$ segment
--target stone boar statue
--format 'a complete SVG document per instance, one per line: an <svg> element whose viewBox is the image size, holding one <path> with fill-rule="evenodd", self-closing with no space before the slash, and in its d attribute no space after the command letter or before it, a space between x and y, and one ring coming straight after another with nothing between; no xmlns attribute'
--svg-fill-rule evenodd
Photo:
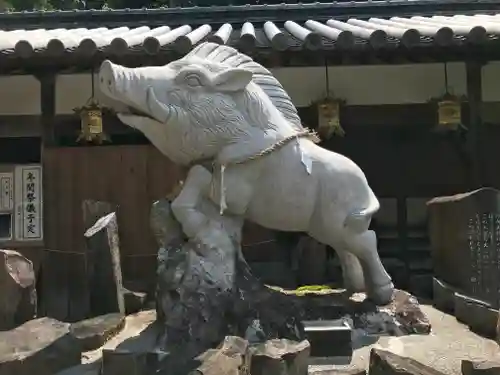
<svg viewBox="0 0 500 375"><path fill-rule="evenodd" d="M385 304L391 300L394 287L378 256L376 234L369 229L371 218L379 210L379 202L369 185L363 171L352 161L346 157L318 146L316 135L302 126L297 110L283 87L269 71L249 57L228 46L211 43L202 43L185 56L164 66L129 68L114 64L107 60L102 63L99 73L99 85L101 92L120 105L116 109L118 117L125 124L139 130L165 155L178 165L191 166L180 193L172 204L173 211L187 236L194 237L203 225L203 220L194 207L200 199L209 199L219 206L222 214L225 210L268 228L284 231L306 232L315 239L334 248L339 255L346 287L352 291L365 291L376 303ZM214 165L211 171L201 165L208 160Z"/></svg>

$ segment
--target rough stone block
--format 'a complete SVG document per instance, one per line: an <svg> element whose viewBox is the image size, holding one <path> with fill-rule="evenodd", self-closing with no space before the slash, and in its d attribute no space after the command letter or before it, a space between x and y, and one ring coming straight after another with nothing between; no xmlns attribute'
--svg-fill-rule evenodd
<svg viewBox="0 0 500 375"><path fill-rule="evenodd" d="M135 313L141 310L145 305L147 298L147 292L142 292L134 291L127 289L123 289L123 293L125 308L126 315Z"/></svg>
<svg viewBox="0 0 500 375"><path fill-rule="evenodd" d="M0 330L9 330L35 317L37 312L36 280L32 262L18 252L11 250L0 250Z"/></svg>
<svg viewBox="0 0 500 375"><path fill-rule="evenodd" d="M308 367L308 363L311 347L307 340L297 342L285 339L269 340L262 344L259 344L249 349L250 353L250 374L255 375L307 375Z"/></svg>
<svg viewBox="0 0 500 375"><path fill-rule="evenodd" d="M365 369L353 368L346 368L344 369L332 369L313 371L309 371L309 375L366 375L367 373Z"/></svg>
<svg viewBox="0 0 500 375"><path fill-rule="evenodd" d="M452 286L434 277L433 280L433 305L438 309L444 312L449 313L453 313L455 306L454 296L456 291Z"/></svg>
<svg viewBox="0 0 500 375"><path fill-rule="evenodd" d="M351 328L341 321L321 320L315 321L305 321L303 322L305 334L311 346L311 356L314 357L351 356L353 351L351 333Z"/></svg>
<svg viewBox="0 0 500 375"><path fill-rule="evenodd" d="M391 352L379 349L373 348L370 353L369 374L372 375L444 375L443 373L419 362L411 358L400 356Z"/></svg>
<svg viewBox="0 0 500 375"><path fill-rule="evenodd" d="M241 370L245 365L245 360L248 347L248 341L242 338L235 336L226 336L224 340L218 348L209 350L199 357L197 359L202 363L193 371L191 371L189 375L239 375Z"/></svg>
<svg viewBox="0 0 500 375"><path fill-rule="evenodd" d="M478 361L462 360L461 369L463 375L500 375L500 361Z"/></svg>
<svg viewBox="0 0 500 375"><path fill-rule="evenodd" d="M495 338L498 318L498 311L494 309L488 304L482 301L479 301L459 293L455 293L454 298L454 304L455 316L458 321L465 324L474 332L490 338Z"/></svg>
<svg viewBox="0 0 500 375"><path fill-rule="evenodd" d="M149 375L154 374L158 370L161 359L163 353L157 352L138 352L118 349L110 350L104 349L102 353L102 364L101 375Z"/></svg>
<svg viewBox="0 0 500 375"><path fill-rule="evenodd" d="M89 319L72 324L70 328L71 333L80 343L84 351L94 350L102 346L110 339L120 332L125 325L125 316L118 313L113 313Z"/></svg>
<svg viewBox="0 0 500 375"><path fill-rule="evenodd" d="M0 375L52 375L67 368L81 364L82 351L78 341L70 334L70 324L61 322L50 318L40 318L26 323L10 331L0 333Z"/></svg>
<svg viewBox="0 0 500 375"><path fill-rule="evenodd" d="M397 320L401 325L401 327L406 333L427 334L431 332L431 324L427 316L422 310L416 297L402 290L396 290L393 299L392 303L394 314Z"/></svg>

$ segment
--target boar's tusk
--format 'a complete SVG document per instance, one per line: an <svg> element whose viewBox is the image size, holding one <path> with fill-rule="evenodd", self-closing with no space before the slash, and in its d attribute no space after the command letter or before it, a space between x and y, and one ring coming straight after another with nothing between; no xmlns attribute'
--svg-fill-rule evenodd
<svg viewBox="0 0 500 375"><path fill-rule="evenodd" d="M169 112L170 112L169 108L158 100L154 92L153 87L149 86L147 90L147 104L152 116L157 120L162 123L166 123L169 117Z"/></svg>

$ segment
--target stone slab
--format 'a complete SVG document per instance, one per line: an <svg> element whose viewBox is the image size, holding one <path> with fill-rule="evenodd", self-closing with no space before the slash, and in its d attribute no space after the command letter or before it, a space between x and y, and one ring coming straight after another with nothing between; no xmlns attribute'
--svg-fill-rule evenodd
<svg viewBox="0 0 500 375"><path fill-rule="evenodd" d="M454 304L455 316L458 321L467 325L472 331L490 338L496 338L496 333L498 318L498 311L485 302L477 300L460 293L454 293Z"/></svg>
<svg viewBox="0 0 500 375"><path fill-rule="evenodd" d="M442 375L444 374L437 370L411 358L398 355L389 351L374 348L371 350L370 355L369 374L372 375Z"/></svg>
<svg viewBox="0 0 500 375"><path fill-rule="evenodd" d="M51 375L67 368L81 364L82 351L79 343L70 333L70 324L61 322L50 318L40 318L26 323L10 331L0 332L0 375Z"/></svg>
<svg viewBox="0 0 500 375"><path fill-rule="evenodd" d="M463 360L461 368L462 372L462 375L500 375L500 361L479 361Z"/></svg>
<svg viewBox="0 0 500 375"><path fill-rule="evenodd" d="M454 313L455 304L454 295L457 289L435 277L433 279L433 305L438 309L444 312L450 313Z"/></svg>
<svg viewBox="0 0 500 375"><path fill-rule="evenodd" d="M311 347L307 340L299 342L283 339L274 339L255 346L249 349L250 355L249 373L253 375L307 375L308 369L308 362Z"/></svg>
<svg viewBox="0 0 500 375"><path fill-rule="evenodd" d="M117 335L122 330L125 325L125 316L118 313L113 313L100 316L75 323L72 324L70 329L71 333L80 343L84 351L94 350L102 346L113 337Z"/></svg>
<svg viewBox="0 0 500 375"><path fill-rule="evenodd" d="M354 368L348 369L349 368L345 369L329 369L325 370L309 371L308 374L311 375L366 375L367 373L365 369Z"/></svg>
<svg viewBox="0 0 500 375"><path fill-rule="evenodd" d="M162 355L162 353L144 351L146 352L138 352L122 349L104 349L102 353L102 360L101 375L150 375L157 372Z"/></svg>

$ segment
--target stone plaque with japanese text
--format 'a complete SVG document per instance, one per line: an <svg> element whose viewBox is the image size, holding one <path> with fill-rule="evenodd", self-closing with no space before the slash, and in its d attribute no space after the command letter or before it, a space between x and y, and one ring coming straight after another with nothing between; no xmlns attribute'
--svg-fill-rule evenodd
<svg viewBox="0 0 500 375"><path fill-rule="evenodd" d="M500 287L499 283L500 265L500 213L491 213L476 214L469 218L468 225L468 242L470 266L469 269L469 281L472 294L482 299L499 307L500 297Z"/></svg>
<svg viewBox="0 0 500 375"><path fill-rule="evenodd" d="M434 272L437 278L461 290L472 297L489 303L496 307L500 306L500 191L490 188L483 188L475 191L448 197L435 198L428 203L430 223L430 236L434 267Z"/></svg>

